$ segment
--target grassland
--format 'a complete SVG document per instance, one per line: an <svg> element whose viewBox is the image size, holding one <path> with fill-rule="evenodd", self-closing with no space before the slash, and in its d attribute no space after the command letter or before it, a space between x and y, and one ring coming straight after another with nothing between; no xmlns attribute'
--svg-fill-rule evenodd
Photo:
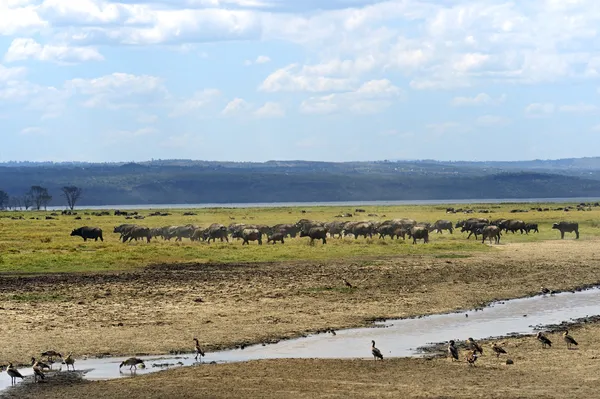
<svg viewBox="0 0 600 399"><path fill-rule="evenodd" d="M74 351L75 356L154 354L192 350L191 337L198 336L207 350L213 351L246 343L267 342L320 330L368 325L374 319L414 316L477 307L494 300L534 295L542 285L558 291L600 283L600 232L598 207L588 212L564 211L510 213L511 209L528 209L536 205L511 204L507 205L472 205L472 209L490 209L493 214L445 214L446 206L365 208L381 217L358 216L352 219L386 219L407 216L421 221L456 220L472 216L517 218L540 224L540 234L504 234L500 245L483 245L461 234L433 234L430 244L413 245L401 240L330 239L326 245L309 246L306 238L290 239L283 245L242 246L240 241L224 244L158 242L122 244L112 232L114 226L127 221L123 217L82 215L83 221L70 216L60 216L55 220L42 220L47 213L23 214L41 218L20 220L0 218L0 249L2 253L0 288L3 315L0 363L11 361L21 363L44 350ZM438 361L394 360L384 370L362 361L303 361L257 362L246 365L230 365L178 371L132 380L89 385L98 391L97 397L130 392L142 380L150 387L174 387L165 380L172 377L183 388L191 389L192 382L233 380L231 392L209 386L198 392L210 397L243 395L243 381L248 380L248 396L261 396L259 379L274 376L266 390L275 394L289 388L293 397L313 396L315 390L301 388L316 382L332 396L357 388L357 396L379 395L441 396L442 376L449 375L467 389L452 391L452 398L467 395L487 397L498 389L500 382L479 383L480 393L471 384L504 373L514 388L541 376L536 363L525 354L513 368L483 363L476 371ZM185 210L169 211L172 216L147 218L138 222L149 227L190 223L206 226L213 222L279 223L294 222L303 217L318 220L334 220L334 216L354 209L320 207L305 209L221 209L195 210L196 216L183 216ZM105 242L83 242L79 237L69 237L70 229L86 224L105 229ZM581 240L569 235L563 241L550 223L570 219L580 223ZM529 368L523 378L517 378L521 363ZM348 290L341 278L345 278L356 287ZM537 391L543 397L557 382L553 380L547 391ZM564 380L573 377L572 371L564 371ZM422 381L414 376L432 373ZM512 396L518 391L500 391ZM331 370L320 374L309 370Z"/></svg>

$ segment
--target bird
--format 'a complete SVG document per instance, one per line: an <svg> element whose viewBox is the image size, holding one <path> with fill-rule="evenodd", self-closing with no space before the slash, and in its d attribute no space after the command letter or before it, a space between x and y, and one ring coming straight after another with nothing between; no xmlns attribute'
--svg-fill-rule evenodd
<svg viewBox="0 0 600 399"><path fill-rule="evenodd" d="M34 374L34 381L38 383L38 378L42 380L46 379L45 378L43 371L44 368L48 368L50 367L46 364L38 361L33 357L32 358L32 367Z"/></svg>
<svg viewBox="0 0 600 399"><path fill-rule="evenodd" d="M465 359L469 365L470 366L474 366L475 363L478 357L477 352L477 350L473 350L473 351L468 353Z"/></svg>
<svg viewBox="0 0 600 399"><path fill-rule="evenodd" d="M331 329L330 330L329 332L334 336L336 336L336 334L335 330Z"/></svg>
<svg viewBox="0 0 600 399"><path fill-rule="evenodd" d="M72 366L74 372L74 364L75 360L72 356L72 355L71 351L63 361L62 363L67 365L67 370L69 370L69 366Z"/></svg>
<svg viewBox="0 0 600 399"><path fill-rule="evenodd" d="M455 342L452 340L449 341L448 350L448 354L450 355L451 359L451 361L458 360L459 358L458 350L457 349L454 345L455 345Z"/></svg>
<svg viewBox="0 0 600 399"><path fill-rule="evenodd" d="M137 371L137 365L139 364L144 365L144 361L138 358L133 357L128 359L127 359L120 364L119 369L126 365L129 365L131 371L134 367Z"/></svg>
<svg viewBox="0 0 600 399"><path fill-rule="evenodd" d="M198 356L204 357L205 355L205 353L200 346L197 338L194 338L195 346L195 350L196 354L195 358L196 362L198 360Z"/></svg>
<svg viewBox="0 0 600 399"><path fill-rule="evenodd" d="M500 354L507 354L507 352L503 348L499 346L495 343L494 342L491 346L492 350L495 352L497 357L499 357Z"/></svg>
<svg viewBox="0 0 600 399"><path fill-rule="evenodd" d="M6 370L8 375L11 377L11 382L13 385L16 381L16 378L20 378L22 379L24 378L22 374L14 367L12 363L9 363L9 364Z"/></svg>
<svg viewBox="0 0 600 399"><path fill-rule="evenodd" d="M53 363L53 361L54 357L58 357L62 359L62 355L59 353L53 350L49 350L50 351L43 352L41 355L42 357L46 357L48 361L48 362Z"/></svg>
<svg viewBox="0 0 600 399"><path fill-rule="evenodd" d="M550 290L547 288L543 286L542 285L541 290L542 295L546 295L546 294L550 293Z"/></svg>
<svg viewBox="0 0 600 399"><path fill-rule="evenodd" d="M346 286L346 287L351 288L353 288L353 285L344 278L342 278L343 281Z"/></svg>
<svg viewBox="0 0 600 399"><path fill-rule="evenodd" d="M371 350L373 357L374 355L374 360L380 359L383 360L383 356L381 352L378 348L375 347L375 342L376 341L372 340L372 345Z"/></svg>
<svg viewBox="0 0 600 399"><path fill-rule="evenodd" d="M552 343L547 337L542 334L542 332L538 332L536 336L537 340L539 340L542 344L542 348L551 347Z"/></svg>
<svg viewBox="0 0 600 399"><path fill-rule="evenodd" d="M469 337L467 341L467 342L472 350L477 351L481 354L483 354L483 350L482 348L473 338Z"/></svg>
<svg viewBox="0 0 600 399"><path fill-rule="evenodd" d="M572 345L573 345L577 346L578 344L573 337L572 337L568 334L568 330L565 330L563 333L563 338L567 345L567 348L570 349Z"/></svg>

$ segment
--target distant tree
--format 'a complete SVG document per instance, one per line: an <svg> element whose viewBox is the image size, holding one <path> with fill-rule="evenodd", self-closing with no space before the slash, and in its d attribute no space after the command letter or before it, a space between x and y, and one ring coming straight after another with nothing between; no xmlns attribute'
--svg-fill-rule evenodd
<svg viewBox="0 0 600 399"><path fill-rule="evenodd" d="M46 209L47 205L53 197L49 194L47 189L43 187L39 186L32 186L28 194L30 194L36 209L39 210L43 207Z"/></svg>
<svg viewBox="0 0 600 399"><path fill-rule="evenodd" d="M73 210L78 200L79 200L83 193L81 188L74 186L66 186L62 188L62 190L63 194L67 201L67 203L70 209Z"/></svg>
<svg viewBox="0 0 600 399"><path fill-rule="evenodd" d="M13 197L15 200L16 201L20 202L25 209L26 210L28 210L33 204L33 199L30 193L28 192L21 198Z"/></svg>
<svg viewBox="0 0 600 399"><path fill-rule="evenodd" d="M0 209L5 209L5 208L8 204L9 200L9 196L5 191L1 190L0 191Z"/></svg>

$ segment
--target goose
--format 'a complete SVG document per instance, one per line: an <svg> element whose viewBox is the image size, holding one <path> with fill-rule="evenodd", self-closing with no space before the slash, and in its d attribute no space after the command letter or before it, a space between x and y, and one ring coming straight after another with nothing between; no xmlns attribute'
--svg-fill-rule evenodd
<svg viewBox="0 0 600 399"><path fill-rule="evenodd" d="M454 346L455 344L456 343L452 340L450 340L449 343L447 350L448 350L448 354L450 355L451 361L458 360L459 358L458 349Z"/></svg>
<svg viewBox="0 0 600 399"><path fill-rule="evenodd" d="M482 348L473 338L469 337L467 341L467 342L472 350L477 351L481 354L483 354L483 350Z"/></svg>
<svg viewBox="0 0 600 399"><path fill-rule="evenodd" d="M19 378L23 379L24 378L22 374L14 367L12 363L9 363L9 364L6 370L8 375L11 377L11 382L12 384L16 383L16 379Z"/></svg>
<svg viewBox="0 0 600 399"><path fill-rule="evenodd" d="M56 357L58 357L62 359L62 355L59 353L53 350L49 350L49 351L44 352L40 355L43 357L46 357L48 362L51 363L53 363L53 359Z"/></svg>
<svg viewBox="0 0 600 399"><path fill-rule="evenodd" d="M502 354L507 354L507 352L503 348L499 346L495 343L494 342L491 346L492 350L495 352L497 357L501 356L499 355Z"/></svg>
<svg viewBox="0 0 600 399"><path fill-rule="evenodd" d="M563 334L563 338L567 345L567 349L568 347L570 349L572 345L573 345L577 346L578 344L575 339L568 334L568 330L565 330Z"/></svg>
<svg viewBox="0 0 600 399"><path fill-rule="evenodd" d="M545 336L541 333L543 332L538 332L536 336L537 340L539 340L542 344L542 348L551 347L552 342Z"/></svg>
<svg viewBox="0 0 600 399"><path fill-rule="evenodd" d="M198 356L202 357L201 358L205 356L205 353L200 346L197 338L194 338L195 346L195 351L196 353L195 358L196 362L198 360Z"/></svg>
<svg viewBox="0 0 600 399"><path fill-rule="evenodd" d="M38 378L44 381L45 377L45 376L42 370L45 368L49 368L50 367L46 364L41 362L39 362L34 358L32 356L32 366L34 374L34 382L38 382Z"/></svg>
<svg viewBox="0 0 600 399"><path fill-rule="evenodd" d="M372 340L372 345L371 350L373 357L374 355L374 360L380 359L383 360L383 356L381 352L378 348L375 347L375 342L376 341Z"/></svg>
<svg viewBox="0 0 600 399"><path fill-rule="evenodd" d="M125 365L129 365L131 371L133 367L134 368L137 370L137 365L139 364L144 365L144 361L138 358L133 357L128 359L127 359L120 364L119 369Z"/></svg>
<svg viewBox="0 0 600 399"><path fill-rule="evenodd" d="M466 357L466 360L469 365L470 366L474 366L476 361L478 357L477 352L477 350L473 350L473 351L468 353Z"/></svg>
<svg viewBox="0 0 600 399"><path fill-rule="evenodd" d="M69 366L72 366L73 370L74 371L75 371L74 366L75 359L72 357L72 353L70 352L67 356L62 363L67 365L67 370L69 370Z"/></svg>

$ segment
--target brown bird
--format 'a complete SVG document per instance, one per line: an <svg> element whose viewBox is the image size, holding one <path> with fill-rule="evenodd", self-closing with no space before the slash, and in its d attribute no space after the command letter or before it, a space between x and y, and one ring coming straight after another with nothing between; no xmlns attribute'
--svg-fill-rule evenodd
<svg viewBox="0 0 600 399"><path fill-rule="evenodd" d="M205 355L205 353L200 346L197 338L194 338L195 346L195 350L196 354L195 358L196 362L198 360L198 356L204 357Z"/></svg>
<svg viewBox="0 0 600 399"><path fill-rule="evenodd" d="M353 288L353 285L344 278L342 278L343 281L346 286L346 287L351 288Z"/></svg>
<svg viewBox="0 0 600 399"><path fill-rule="evenodd" d="M477 352L477 350L473 350L473 351L468 353L465 358L469 366L474 366L476 361L478 357Z"/></svg>
<svg viewBox="0 0 600 399"><path fill-rule="evenodd" d="M22 374L14 367L12 363L9 363L9 364L6 370L8 375L11 377L11 384L12 384L16 383L16 379L19 378L23 379L24 378Z"/></svg>
<svg viewBox="0 0 600 399"><path fill-rule="evenodd" d="M62 363L67 365L67 370L69 370L69 366L72 366L74 372L74 364L75 360L72 356L72 355L71 351L67 356Z"/></svg>
<svg viewBox="0 0 600 399"><path fill-rule="evenodd" d="M144 365L144 361L138 358L133 357L128 359L127 359L120 364L119 368L120 370L122 366L129 365L131 371L133 367L134 368L137 370L137 365L140 364L141 364L142 367Z"/></svg>
<svg viewBox="0 0 600 399"><path fill-rule="evenodd" d="M449 343L447 350L448 350L448 354L450 355L451 359L451 361L458 360L459 358L458 350L455 346L455 342L452 340L450 340Z"/></svg>
<svg viewBox="0 0 600 399"><path fill-rule="evenodd" d="M38 382L38 379L44 380L45 376L42 370L50 367L46 364L41 362L39 362L34 358L32 356L32 367L34 374L34 382Z"/></svg>
<svg viewBox="0 0 600 399"><path fill-rule="evenodd" d="M48 361L52 363L55 357L58 357L62 359L62 355L59 353L53 350L49 350L50 351L43 352L41 355L42 357L46 357Z"/></svg>
<svg viewBox="0 0 600 399"><path fill-rule="evenodd" d="M503 348L499 346L495 343L494 342L491 346L492 350L495 352L497 357L499 357L500 354L507 354L507 352Z"/></svg>
<svg viewBox="0 0 600 399"><path fill-rule="evenodd" d="M552 343L547 337L542 334L542 332L538 332L536 336L537 340L539 340L542 344L542 348L551 347Z"/></svg>
<svg viewBox="0 0 600 399"><path fill-rule="evenodd" d="M374 360L377 360L378 358L381 360L383 360L383 356L381 352L378 348L375 347L375 342L376 341L372 340L372 345L371 350L373 357L374 355Z"/></svg>
<svg viewBox="0 0 600 399"><path fill-rule="evenodd" d="M482 348L473 338L469 337L467 341L467 342L469 346L472 350L477 351L481 354L483 354L483 350Z"/></svg>
<svg viewBox="0 0 600 399"><path fill-rule="evenodd" d="M578 344L573 337L572 337L568 334L568 330L565 330L563 334L563 338L567 345L567 349L571 349L572 344L573 345L577 346Z"/></svg>

